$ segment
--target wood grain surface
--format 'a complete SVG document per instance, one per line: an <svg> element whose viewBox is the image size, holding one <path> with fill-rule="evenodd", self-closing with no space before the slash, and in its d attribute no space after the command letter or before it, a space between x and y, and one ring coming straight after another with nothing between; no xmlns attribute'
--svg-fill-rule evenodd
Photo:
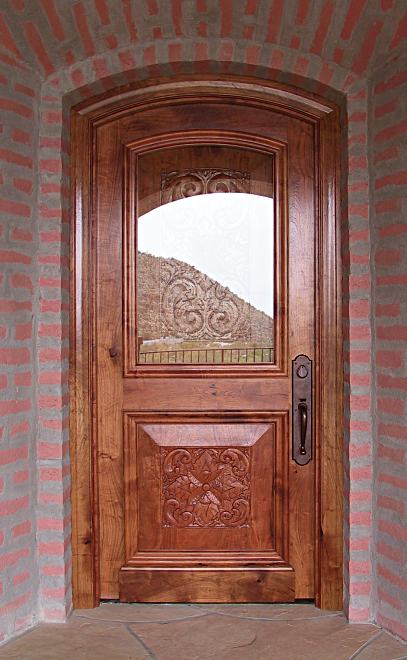
<svg viewBox="0 0 407 660"><path fill-rule="evenodd" d="M141 86L126 98L115 102L106 96L94 105L83 103L74 111L73 198L71 369L73 496L74 594L76 607L92 607L102 598L177 600L268 601L313 598L324 608L341 608L342 546L341 380L340 287L338 218L338 117L333 107L287 91L254 85L247 80L213 87L210 80L194 85L158 86L151 92ZM260 154L267 154L274 164L269 185L275 200L276 359L274 365L198 366L194 369L142 369L131 359L136 329L135 223L137 215L137 161L141 158L159 159L158 152L168 148L169 160L182 164L186 146L195 150L195 162L203 167L198 144L228 153L227 167L242 167L242 152L249 170ZM229 544L223 516L211 510L207 517L194 513L197 524L174 531L162 527L163 496L173 484L156 487L164 448L186 448L196 469L201 469L196 447L213 449L207 458L223 465L218 449L230 434L230 447L258 454L251 460L250 477L240 486L247 500L247 485L251 487L250 512L255 511L256 543L244 539L244 526ZM290 459L291 360L299 353L308 354L315 364L314 418L314 460L300 468ZM210 447L195 430L201 425L209 429ZM267 537L265 518L279 522ZM154 166L145 161L154 189ZM269 429L252 444L260 425ZM194 568L196 578L189 590L187 577ZM252 429L244 435L231 431L245 427ZM215 443L217 425L224 429ZM219 535L210 548L211 532ZM197 570L206 557L206 571ZM203 519L214 528L199 527ZM232 588L238 576L239 589Z"/></svg>

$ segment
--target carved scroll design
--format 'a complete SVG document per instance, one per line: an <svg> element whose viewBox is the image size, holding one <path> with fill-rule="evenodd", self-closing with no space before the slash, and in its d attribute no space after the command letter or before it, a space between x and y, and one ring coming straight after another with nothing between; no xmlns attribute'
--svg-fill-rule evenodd
<svg viewBox="0 0 407 660"><path fill-rule="evenodd" d="M250 502L251 498L250 485L250 448L206 448L193 448L161 449L161 484L163 527L199 527L203 528L224 527L250 527Z"/></svg>
<svg viewBox="0 0 407 660"><path fill-rule="evenodd" d="M172 336L198 340L235 340L248 338L251 334L250 329L251 306L246 302L234 294L230 290L189 265L174 259L161 260L160 279L160 295L162 330L163 336Z"/></svg>
<svg viewBox="0 0 407 660"><path fill-rule="evenodd" d="M249 172L234 170L214 168L210 169L206 168L190 169L162 174L161 183L161 204L164 204L188 197L204 194L219 193L250 193L250 176Z"/></svg>

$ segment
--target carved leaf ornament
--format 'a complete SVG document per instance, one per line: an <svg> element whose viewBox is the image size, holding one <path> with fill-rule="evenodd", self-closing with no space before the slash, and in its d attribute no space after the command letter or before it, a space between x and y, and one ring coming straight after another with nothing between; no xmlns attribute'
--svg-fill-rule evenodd
<svg viewBox="0 0 407 660"><path fill-rule="evenodd" d="M224 527L250 527L250 448L182 448L173 449L161 448L161 478L163 527L199 527L203 528Z"/></svg>
<svg viewBox="0 0 407 660"><path fill-rule="evenodd" d="M250 176L249 172L234 170L214 168L200 168L198 169L190 169L162 174L161 183L161 204L165 204L170 202L189 197L203 194L220 193L250 193Z"/></svg>

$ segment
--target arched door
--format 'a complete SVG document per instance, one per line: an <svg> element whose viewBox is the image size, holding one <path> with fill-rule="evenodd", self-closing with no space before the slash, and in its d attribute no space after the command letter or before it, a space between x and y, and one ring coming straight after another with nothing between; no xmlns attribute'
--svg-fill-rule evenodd
<svg viewBox="0 0 407 660"><path fill-rule="evenodd" d="M318 589L319 461L321 447L320 416L320 289L318 280L321 210L317 121L304 113L288 112L257 99L206 92L177 94L101 120L95 128L92 183L93 345L95 478L97 482L98 558L101 598L151 602L273 602L316 597Z"/></svg>

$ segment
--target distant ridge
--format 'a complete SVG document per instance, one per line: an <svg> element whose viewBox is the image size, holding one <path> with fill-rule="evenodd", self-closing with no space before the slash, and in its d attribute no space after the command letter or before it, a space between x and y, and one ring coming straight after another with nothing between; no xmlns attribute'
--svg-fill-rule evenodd
<svg viewBox="0 0 407 660"><path fill-rule="evenodd" d="M189 264L174 258L163 258L139 251L138 256L138 280L139 284L138 299L139 336L146 340L168 337L201 340L238 341L238 340L267 342L269 346L273 336L273 319L244 300L229 289Z"/></svg>

